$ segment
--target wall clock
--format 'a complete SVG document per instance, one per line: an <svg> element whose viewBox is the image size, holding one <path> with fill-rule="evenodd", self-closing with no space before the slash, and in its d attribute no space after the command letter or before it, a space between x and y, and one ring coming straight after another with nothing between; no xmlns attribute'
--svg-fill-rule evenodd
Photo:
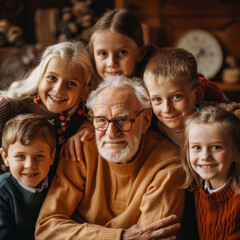
<svg viewBox="0 0 240 240"><path fill-rule="evenodd" d="M221 46L217 39L213 35L207 31L200 29L193 29L184 33L176 43L176 46L187 50L193 54L196 59L198 66L198 72L203 74L207 78L213 78L220 70L222 66L223 62L223 54Z"/></svg>

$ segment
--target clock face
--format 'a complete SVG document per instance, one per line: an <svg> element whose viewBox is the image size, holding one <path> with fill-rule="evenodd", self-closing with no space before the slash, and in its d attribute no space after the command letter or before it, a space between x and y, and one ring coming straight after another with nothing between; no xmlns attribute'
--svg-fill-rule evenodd
<svg viewBox="0 0 240 240"><path fill-rule="evenodd" d="M222 49L219 43L215 37L213 35L206 31L199 29L194 29L187 32L177 41L176 45L177 47L185 49L193 54L196 59L198 66L198 72L203 74L207 78L213 78L218 73L221 68L223 61L223 56Z"/></svg>

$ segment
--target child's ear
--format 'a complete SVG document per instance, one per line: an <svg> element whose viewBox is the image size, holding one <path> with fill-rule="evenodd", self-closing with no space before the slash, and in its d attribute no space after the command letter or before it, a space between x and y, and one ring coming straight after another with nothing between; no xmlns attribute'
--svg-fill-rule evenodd
<svg viewBox="0 0 240 240"><path fill-rule="evenodd" d="M138 62L141 62L145 56L146 54L146 49L143 47L141 47L140 50L139 59L138 57Z"/></svg>
<svg viewBox="0 0 240 240"><path fill-rule="evenodd" d="M50 165L53 165L55 157L56 151L56 147L51 154L51 158Z"/></svg>
<svg viewBox="0 0 240 240"><path fill-rule="evenodd" d="M4 162L7 167L9 167L9 163L7 154L4 152L2 148L0 148L0 152Z"/></svg>

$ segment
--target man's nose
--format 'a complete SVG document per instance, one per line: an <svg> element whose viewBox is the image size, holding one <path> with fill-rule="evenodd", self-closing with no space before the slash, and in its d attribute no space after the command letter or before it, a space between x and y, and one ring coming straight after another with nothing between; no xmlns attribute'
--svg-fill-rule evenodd
<svg viewBox="0 0 240 240"><path fill-rule="evenodd" d="M107 129L105 133L109 139L113 139L121 134L121 131L118 129L116 127L113 122L110 122Z"/></svg>

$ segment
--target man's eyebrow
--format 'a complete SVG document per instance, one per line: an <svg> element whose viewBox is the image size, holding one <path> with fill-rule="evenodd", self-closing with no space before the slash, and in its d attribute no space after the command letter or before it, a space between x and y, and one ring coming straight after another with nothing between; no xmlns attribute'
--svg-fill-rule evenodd
<svg viewBox="0 0 240 240"><path fill-rule="evenodd" d="M125 113L121 113L114 117L115 118L123 117L127 117L131 114L128 112L123 112Z"/></svg>
<svg viewBox="0 0 240 240"><path fill-rule="evenodd" d="M111 118L114 119L121 117L129 117L130 113L131 112L122 112L118 114ZM94 115L96 117L103 117L107 118L105 114L100 114L102 113Z"/></svg>

